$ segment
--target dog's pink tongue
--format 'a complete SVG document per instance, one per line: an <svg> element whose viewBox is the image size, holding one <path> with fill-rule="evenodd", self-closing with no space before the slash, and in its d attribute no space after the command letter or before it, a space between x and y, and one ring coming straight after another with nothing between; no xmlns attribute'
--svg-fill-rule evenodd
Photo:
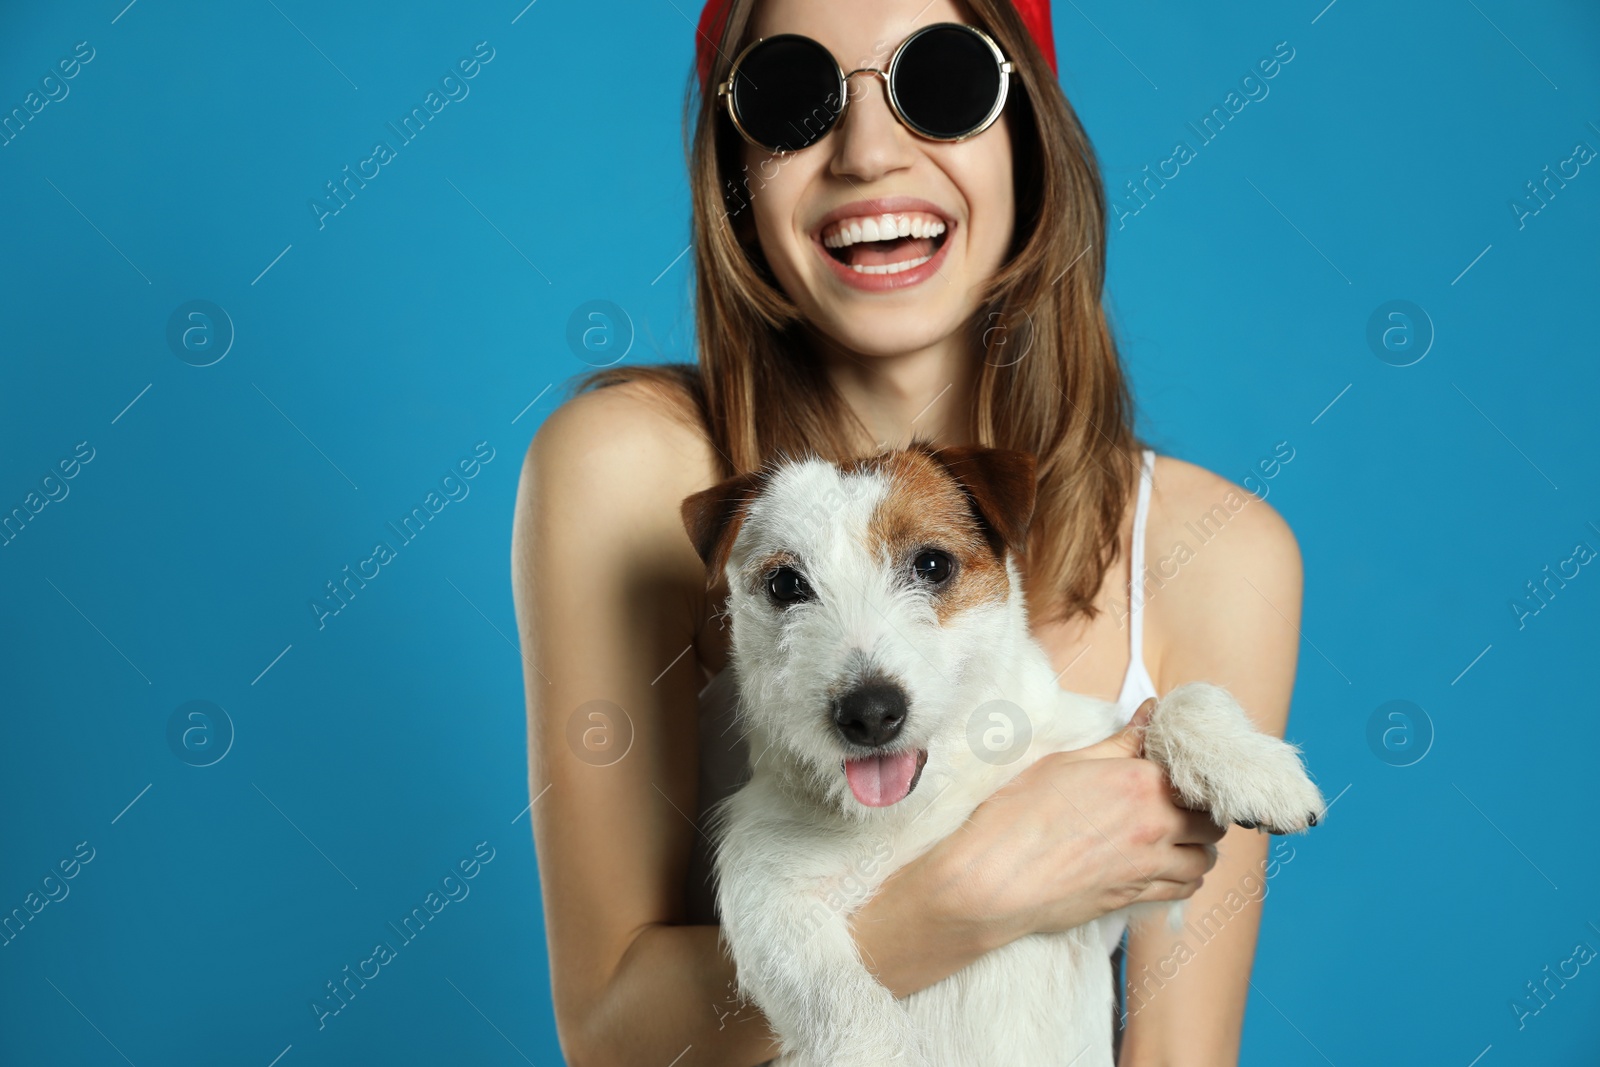
<svg viewBox="0 0 1600 1067"><path fill-rule="evenodd" d="M866 806L881 807L893 805L907 796L917 769L917 752L903 751L891 755L845 760L845 771L848 783L856 799Z"/></svg>

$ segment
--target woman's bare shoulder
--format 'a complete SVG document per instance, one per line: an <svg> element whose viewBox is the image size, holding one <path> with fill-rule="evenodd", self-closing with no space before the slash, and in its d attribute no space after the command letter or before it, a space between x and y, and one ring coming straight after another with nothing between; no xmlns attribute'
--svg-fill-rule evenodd
<svg viewBox="0 0 1600 1067"><path fill-rule="evenodd" d="M1299 544L1285 518L1261 496L1203 467L1172 456L1157 455L1153 471L1151 503L1147 524L1147 565L1154 566L1160 556L1172 556L1180 544L1188 547L1191 561L1199 563L1203 553L1217 560L1203 570L1208 574L1254 558L1267 571L1299 563Z"/></svg>
<svg viewBox="0 0 1600 1067"><path fill-rule="evenodd" d="M715 451L707 436L666 410L638 383L626 382L579 394L550 413L530 443L522 466L513 519L511 574L519 607L532 608L534 576L552 593L571 583L591 591L625 582L632 596L645 587L660 595L675 589L690 618L699 616L705 572L682 524L680 506L684 498L716 481Z"/></svg>
<svg viewBox="0 0 1600 1067"><path fill-rule="evenodd" d="M666 409L643 383L631 381L580 393L550 413L530 443L524 461L518 501L519 520L533 517L525 513L543 504L581 510L584 520L676 525L681 499L715 482L718 470L715 450L706 433Z"/></svg>
<svg viewBox="0 0 1600 1067"><path fill-rule="evenodd" d="M1261 496L1205 468L1171 456L1157 456L1146 533L1146 594L1150 607L1147 632L1167 675L1203 677L1217 665L1249 657L1247 645L1259 635L1287 626L1290 635L1297 633L1301 608L1303 571L1299 543L1285 518Z"/></svg>
<svg viewBox="0 0 1600 1067"><path fill-rule="evenodd" d="M677 474L668 480L675 487L679 482L707 482L716 475L715 451L704 430L671 413L647 382L628 381L580 393L559 406L542 424L529 446L529 456L548 466L568 466L588 472L604 474L622 482L659 484L661 474Z"/></svg>

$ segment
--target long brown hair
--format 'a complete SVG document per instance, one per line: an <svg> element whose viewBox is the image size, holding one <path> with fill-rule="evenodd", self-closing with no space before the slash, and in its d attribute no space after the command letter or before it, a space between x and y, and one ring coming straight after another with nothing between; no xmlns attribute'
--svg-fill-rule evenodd
<svg viewBox="0 0 1600 1067"><path fill-rule="evenodd" d="M1131 398L1102 302L1105 262L1106 207L1097 160L1084 129L1010 0L967 0L976 24L991 34L1016 66L1006 112L1012 133L1016 223L1005 263L980 289L978 312L966 328L983 359L973 400L976 444L1030 451L1037 456L1038 489L1026 560L1029 608L1038 618L1056 620L1095 614L1092 602L1119 550L1118 532L1137 469ZM644 383L676 416L709 434L727 477L758 469L778 457L812 453L837 462L857 458L870 435L827 378L800 310L779 287L761 251L748 205L760 177L741 165L742 141L692 74L683 109L692 209L698 364L619 365L579 376L573 393L631 380ZM733 0L712 67L711 85L726 79L732 59L752 37L753 0Z"/></svg>

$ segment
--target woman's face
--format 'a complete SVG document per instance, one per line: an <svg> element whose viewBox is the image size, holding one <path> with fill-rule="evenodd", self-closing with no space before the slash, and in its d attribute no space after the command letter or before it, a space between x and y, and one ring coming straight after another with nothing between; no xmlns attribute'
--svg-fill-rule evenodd
<svg viewBox="0 0 1600 1067"><path fill-rule="evenodd" d="M1005 112L983 133L960 143L935 142L918 137L894 118L883 78L860 73L849 78L850 99L844 114L822 140L793 154L775 155L742 141L759 244L781 287L815 327L847 349L865 356L888 356L925 349L956 333L976 311L976 288L999 268L1012 239L1014 216L1010 130ZM846 73L865 66L886 69L894 48L917 27L938 22L971 22L952 0L763 0L755 14L755 36L800 33L825 45ZM924 203L890 205L889 215L906 216L914 232L891 242L862 239L845 247L828 247L869 233L837 233L850 219L881 218L883 212L859 202L904 197ZM893 270L897 264L913 263L930 254L935 257L921 269ZM944 232L926 238L928 223Z"/></svg>

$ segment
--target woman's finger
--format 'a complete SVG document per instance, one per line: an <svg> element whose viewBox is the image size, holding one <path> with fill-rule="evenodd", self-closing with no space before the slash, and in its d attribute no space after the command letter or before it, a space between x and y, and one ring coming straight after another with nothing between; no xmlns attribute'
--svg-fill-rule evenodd
<svg viewBox="0 0 1600 1067"><path fill-rule="evenodd" d="M1107 738L1079 749L1056 753L1051 758L1066 760L1105 758L1143 758L1143 735L1156 702L1154 698L1150 698L1140 705L1126 725Z"/></svg>
<svg viewBox="0 0 1600 1067"><path fill-rule="evenodd" d="M1161 880L1188 883L1201 878L1215 866L1217 855L1214 845L1181 845L1171 850L1168 860L1159 871L1155 872L1156 880Z"/></svg>

